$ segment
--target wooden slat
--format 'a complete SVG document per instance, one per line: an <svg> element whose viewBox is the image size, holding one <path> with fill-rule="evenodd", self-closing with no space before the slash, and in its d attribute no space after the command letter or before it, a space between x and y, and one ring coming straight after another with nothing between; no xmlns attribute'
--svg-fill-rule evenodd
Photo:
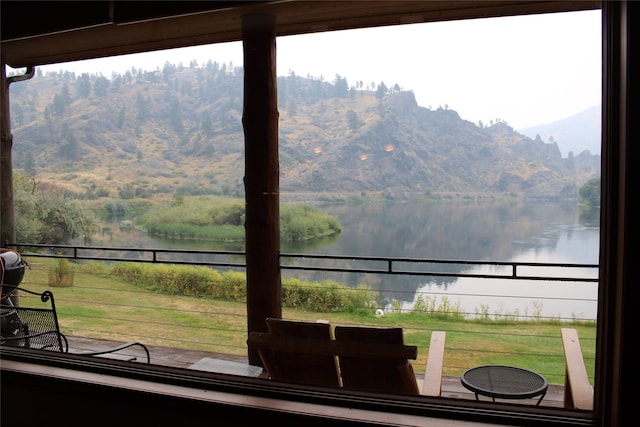
<svg viewBox="0 0 640 427"><path fill-rule="evenodd" d="M431 337L431 338L425 372L422 394L430 396L440 396L441 394L444 356L446 333L443 331L433 331Z"/></svg>
<svg viewBox="0 0 640 427"><path fill-rule="evenodd" d="M570 328L561 328L566 364L565 387L565 406L577 409L593 410L593 387L590 385L586 369L578 336L576 329Z"/></svg>

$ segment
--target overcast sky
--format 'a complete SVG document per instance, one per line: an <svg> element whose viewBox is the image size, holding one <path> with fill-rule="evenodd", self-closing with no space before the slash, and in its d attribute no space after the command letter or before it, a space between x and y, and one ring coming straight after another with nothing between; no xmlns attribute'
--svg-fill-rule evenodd
<svg viewBox="0 0 640 427"><path fill-rule="evenodd" d="M600 103L601 93L601 12L593 11L405 25L389 27L319 33L277 38L277 75L286 75L292 72L301 77L311 76L333 82L337 74L346 78L350 86L361 80L365 84L384 82L387 87L397 84L403 89L413 91L420 106L434 108L447 106L459 113L462 118L476 123L480 120L487 124L492 120L501 119L517 130L566 118ZM163 66L165 62L187 66L195 59L200 67L209 60L242 66L242 42L237 42L46 66L41 70L63 69L76 72L101 73L108 78L113 71L122 73L131 68L150 70Z"/></svg>

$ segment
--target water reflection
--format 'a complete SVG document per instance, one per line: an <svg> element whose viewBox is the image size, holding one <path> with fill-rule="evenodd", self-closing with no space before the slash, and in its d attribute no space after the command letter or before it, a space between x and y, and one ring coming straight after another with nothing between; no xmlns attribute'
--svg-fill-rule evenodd
<svg viewBox="0 0 640 427"><path fill-rule="evenodd" d="M334 255L397 257L449 260L539 262L598 264L599 236L597 212L579 212L576 206L548 203L474 203L470 202L428 203L413 202L396 204L374 204L327 206L321 209L338 218L342 226L342 234L311 241L281 243L282 253L306 253ZM447 276L396 276L365 273L348 273L289 271L284 270L283 275L309 280L331 279L352 286L366 284L382 293L384 305L394 300L411 305L416 297L416 292L427 292L433 295L445 295L457 299L466 295L501 295L516 289L530 289L531 298L542 298L540 291L546 288L538 282L507 285L506 281L498 280L482 286L483 291L478 292L478 280L463 279ZM122 230L112 226L111 233L96 240L95 244L125 247L244 251L244 243L232 243L154 238L134 229ZM589 298L588 307L564 302L564 307L558 307L552 294L543 303L544 313L551 316L571 317L575 312L588 317L595 315L596 284L590 284L587 291L568 291L578 299ZM490 302L494 311L526 310L511 301ZM437 267L440 272L460 273L469 270L469 266L458 264L446 264ZM469 299L465 304L465 311L474 312L481 302ZM344 261L333 261L322 265L337 267L344 265ZM563 283L549 288L579 289ZM527 310L530 314L532 310L530 300Z"/></svg>
<svg viewBox="0 0 640 427"><path fill-rule="evenodd" d="M327 212L338 217L343 227L342 235L334 244L323 247L315 253L338 255L356 255L492 261L507 261L514 260L536 262L550 262L581 263L598 263L599 229L591 224L581 224L576 206L547 203L459 203L434 203L374 204L355 206L338 206L326 208ZM421 282L416 277L372 277L362 274L349 278L348 284L373 283L390 297L404 301L412 301L416 288L427 283L445 292L458 281L454 277L424 277ZM453 273L460 273L469 267L457 265L445 265Z"/></svg>

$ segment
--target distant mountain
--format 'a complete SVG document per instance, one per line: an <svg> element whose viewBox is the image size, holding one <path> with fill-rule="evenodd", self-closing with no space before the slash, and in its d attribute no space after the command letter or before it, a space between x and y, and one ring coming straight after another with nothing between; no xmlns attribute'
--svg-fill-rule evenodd
<svg viewBox="0 0 640 427"><path fill-rule="evenodd" d="M557 143L563 157L567 157L571 151L575 155L579 154L587 149L591 154L600 155L601 145L601 106L593 106L573 116L554 122L520 130L520 132L529 137L534 139L538 134L545 141L553 141Z"/></svg>
<svg viewBox="0 0 640 427"><path fill-rule="evenodd" d="M176 194L243 194L244 144L242 121L242 68L209 62L204 66L181 67L166 63L162 70L147 72L133 70L111 77L65 72L38 74L32 79L12 85L10 97L14 140L14 166L35 174L40 182L52 182L85 197L133 198L170 197ZM576 197L578 186L600 173L600 157L585 153L563 160L557 143L522 135L501 121L485 128L461 119L456 111L440 108L433 110L418 106L412 92L383 86L351 86L338 75L333 83L292 74L278 79L280 123L279 128L280 181L283 198L292 194L375 194L390 199L403 199L426 194L459 197L490 196L503 193L527 197L551 199Z"/></svg>

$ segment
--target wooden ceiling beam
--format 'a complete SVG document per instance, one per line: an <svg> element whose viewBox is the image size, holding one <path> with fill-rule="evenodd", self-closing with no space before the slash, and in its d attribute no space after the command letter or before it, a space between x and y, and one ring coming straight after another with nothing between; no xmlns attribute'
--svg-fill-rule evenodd
<svg viewBox="0 0 640 427"><path fill-rule="evenodd" d="M241 20L243 15L257 13L276 16L276 36L282 36L327 31L459 19L502 16L511 14L556 12L600 8L600 1L473 0L441 1L323 1L283 0L250 2L236 1L210 2L183 2L199 9L159 8L164 2L144 2L148 10L134 8L132 3L129 10L120 9L122 2L97 2L96 9L78 9L74 11L61 7L44 9L4 6L18 2L1 2L3 22L14 22L3 34L0 49L3 61L13 68L49 64L174 48L242 40ZM53 2L58 3L93 3L89 2ZM23 2L27 4L40 4L37 2ZM202 4L210 6L203 11ZM165 2L171 4L182 2ZM72 13L77 16L69 18Z"/></svg>

